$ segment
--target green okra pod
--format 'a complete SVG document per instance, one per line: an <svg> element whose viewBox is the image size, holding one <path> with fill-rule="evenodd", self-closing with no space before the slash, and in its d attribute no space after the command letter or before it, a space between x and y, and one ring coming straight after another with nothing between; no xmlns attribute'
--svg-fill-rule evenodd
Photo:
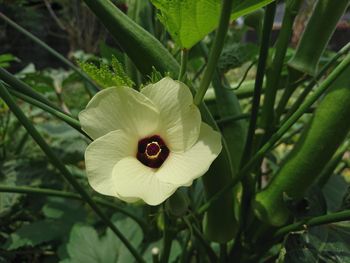
<svg viewBox="0 0 350 263"><path fill-rule="evenodd" d="M349 4L350 0L318 0L318 1L304 31L299 43L295 54L288 63L288 65L302 72L313 76L317 74L319 61L332 35L336 28L338 22L342 16Z"/></svg>
<svg viewBox="0 0 350 263"><path fill-rule="evenodd" d="M275 226L280 226L286 223L290 216L290 213L284 200L284 197L291 198L296 201L301 200L307 190L317 179L324 167L331 158L350 130L350 123L349 119L350 113L350 67L348 66L331 86L329 91L325 96L318 106L313 117L304 130L299 140L291 152L282 164L280 169L266 188L257 194L253 203L254 211L259 219L268 224Z"/></svg>
<svg viewBox="0 0 350 263"><path fill-rule="evenodd" d="M114 37L141 73L148 74L152 72L152 66L162 73L169 72L175 77L179 70L179 66L175 59L172 57L164 46L148 32L136 23L121 11L109 0L101 0L97 1L93 0L84 0L84 1L104 25Z"/></svg>

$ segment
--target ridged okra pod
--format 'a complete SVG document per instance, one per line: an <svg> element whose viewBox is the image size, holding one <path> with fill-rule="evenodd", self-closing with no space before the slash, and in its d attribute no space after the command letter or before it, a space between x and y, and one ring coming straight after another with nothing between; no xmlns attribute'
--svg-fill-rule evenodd
<svg viewBox="0 0 350 263"><path fill-rule="evenodd" d="M336 28L338 22L344 13L349 4L350 0L318 0L301 38L295 54L288 63L288 65L302 72L313 76L316 75L320 58L324 51L330 39Z"/></svg>
<svg viewBox="0 0 350 263"><path fill-rule="evenodd" d="M169 72L175 77L179 69L179 66L175 59L170 55L166 48L149 33L117 8L114 5L110 0L101 0L97 1L93 0L84 0L84 1L118 42L125 52L133 62L140 72L144 74L148 74L152 72L152 68L153 66L162 73Z"/></svg>
<svg viewBox="0 0 350 263"><path fill-rule="evenodd" d="M348 133L350 128L350 123L349 119L350 113L350 67L349 65L331 86L328 92L318 106L312 118L303 132L298 142L282 164L280 169L269 184L264 190L257 194L253 203L254 211L259 219L268 224L275 226L279 226L285 224L291 215L284 200L284 196L297 201L302 199L308 189L317 179L324 167L331 158Z"/></svg>

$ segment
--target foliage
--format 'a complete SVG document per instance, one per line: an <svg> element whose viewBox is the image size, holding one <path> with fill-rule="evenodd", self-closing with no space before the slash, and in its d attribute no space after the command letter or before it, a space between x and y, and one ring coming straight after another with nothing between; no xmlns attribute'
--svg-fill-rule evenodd
<svg viewBox="0 0 350 263"><path fill-rule="evenodd" d="M339 18L345 9L338 4L337 10L312 11L317 13L307 27L316 36L304 35L302 41L309 51L299 52L289 45L291 36L297 32L294 21L296 14L303 15L299 0L286 0L284 19L278 32L276 44L267 45L272 28L262 24L252 28L243 23L232 23L239 17L257 11L259 23L264 13L259 8L265 7L265 14L274 14L274 0L233 0L233 10L225 10L230 17L229 30L222 35L223 48L215 50L219 55L213 60L210 55L217 40L213 30L223 30L220 21L222 2L231 0L186 0L116 1L47 1L41 5L34 1L2 1L3 12L20 24L25 20L25 27L40 38L43 30L49 27L53 34L60 34L70 52L67 57L78 64L78 69L64 56L54 58L62 61L54 64L51 58L28 61L19 53L2 48L0 58L0 96L5 90L9 91L17 106L34 126L59 160L106 217L100 216L86 198L75 192L74 183L64 180L55 163L41 149L13 113L15 108L0 98L0 262L142 262L136 255L148 262L287 262L349 262L350 213L349 126L347 120L349 108L345 95L349 89L349 43L341 50L324 50ZM204 90L204 104L200 104L202 120L220 130L226 150L203 177L188 187L184 187L162 205L148 206L142 203L128 204L111 197L99 195L89 186L85 172L84 152L91 140L80 128L77 116L95 93L91 87L95 82L101 89L113 86L128 86L138 90L167 76L176 77L180 68L186 71L183 80L195 95ZM303 72L290 68L291 61L296 57L315 70ZM65 29L59 29L59 24L40 25L40 30L33 30L42 16L63 22ZM322 44L315 39L319 33L318 20L325 22L331 16L332 23L322 33ZM267 219L267 210L277 217L284 210L283 219L276 224ZM4 39L11 39L14 35L5 24ZM35 92L30 96L22 89L26 84ZM210 89L203 88L203 79L209 79ZM72 130L68 120L74 120L79 126ZM53 111L64 115L60 120L49 112ZM333 4L328 0L318 0L315 4ZM253 33L258 40L252 42L246 41ZM47 52L47 48L39 44L40 54ZM262 196L267 194L266 202L255 202ZM40 103L46 103L51 111L40 108ZM104 25L113 39L102 29L97 20ZM310 50L318 50L319 56L310 56ZM212 66L214 74L210 76L206 66ZM286 169L292 160L297 160L292 168ZM177 200L183 200L186 205L180 206ZM181 213L172 210L174 203ZM78 33L84 36L80 39L74 39ZM349 1L344 0L341 5L348 6ZM20 13L11 16L15 9ZM20 82L10 82L11 77ZM39 43L34 40L33 49ZM329 134L338 135L325 138Z"/></svg>
<svg viewBox="0 0 350 263"><path fill-rule="evenodd" d="M99 67L90 62L79 62L80 67L94 80L95 80L100 87L105 88L115 86L132 86L134 85L133 81L129 78L125 72L121 63L112 55L111 66L101 61Z"/></svg>
<svg viewBox="0 0 350 263"><path fill-rule="evenodd" d="M217 27L219 22L221 1L217 0L184 0L169 1L167 0L150 0L160 12L159 18L166 27L178 45L184 48L190 48ZM272 1L273 0L256 1L256 0L248 2L237 0L233 4L233 8L231 16L232 20L260 8Z"/></svg>
<svg viewBox="0 0 350 263"><path fill-rule="evenodd" d="M10 66L10 63L15 61L18 62L19 62L19 59L11 54L9 53L5 54L0 54L0 67L1 67L5 68Z"/></svg>

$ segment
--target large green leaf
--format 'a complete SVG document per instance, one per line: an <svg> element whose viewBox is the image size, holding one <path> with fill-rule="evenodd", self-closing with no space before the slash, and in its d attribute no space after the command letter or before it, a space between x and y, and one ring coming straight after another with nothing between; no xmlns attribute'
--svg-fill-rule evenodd
<svg viewBox="0 0 350 263"><path fill-rule="evenodd" d="M160 12L159 18L165 26L177 44L184 48L190 48L218 26L222 0L217 0L150 0ZM236 19L241 16L245 15L258 9L274 1L275 0L234 0L232 13L231 15L231 19Z"/></svg>
<svg viewBox="0 0 350 263"><path fill-rule="evenodd" d="M45 242L49 242L55 240L59 240L63 239L68 235L71 228L76 222L83 222L86 218L86 213L81 202L73 200L68 202L64 199L51 197L47 199L42 211L46 218L44 219L26 224L24 224L11 234L9 238L2 248L9 250L17 249L26 246L31 246L33 247L41 244Z"/></svg>
<svg viewBox="0 0 350 263"><path fill-rule="evenodd" d="M349 222L343 222L345 223L330 224L318 227L315 227L304 233L297 233L289 235L285 242L286 254L284 260L285 263L289 263L330 262L337 262L341 263L350 262L350 253L349 242L350 226Z"/></svg>
<svg viewBox="0 0 350 263"><path fill-rule="evenodd" d="M93 227L83 224L76 224L72 229L67 247L69 257L70 258L60 262L69 263L67 262L82 263L114 263L131 262L132 255L129 252L121 242L109 228L101 238ZM118 220L116 224L118 228L123 229L123 233L130 243L136 247L139 246L142 240L142 230L131 219L127 218L122 220Z"/></svg>

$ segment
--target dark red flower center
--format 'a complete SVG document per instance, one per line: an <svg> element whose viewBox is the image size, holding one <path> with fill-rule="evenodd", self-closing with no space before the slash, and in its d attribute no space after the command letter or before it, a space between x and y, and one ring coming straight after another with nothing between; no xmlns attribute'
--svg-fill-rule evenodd
<svg viewBox="0 0 350 263"><path fill-rule="evenodd" d="M142 163L147 166L153 168L159 168L164 162L167 158L169 154L169 150L165 143L161 137L157 135L153 135L155 136L148 137L140 140L138 143L137 159Z"/></svg>
<svg viewBox="0 0 350 263"><path fill-rule="evenodd" d="M152 143L148 143L146 147L146 152L145 150L146 155L150 158L157 158L161 151L161 149L158 143L156 142L150 142Z"/></svg>

